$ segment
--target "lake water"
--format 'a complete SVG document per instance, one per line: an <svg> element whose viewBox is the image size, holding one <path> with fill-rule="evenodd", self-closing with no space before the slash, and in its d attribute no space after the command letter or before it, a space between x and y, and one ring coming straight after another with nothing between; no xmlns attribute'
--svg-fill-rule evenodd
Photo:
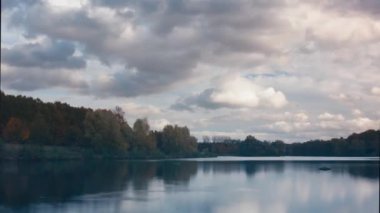
<svg viewBox="0 0 380 213"><path fill-rule="evenodd" d="M207 212L217 213L262 212L284 213L295 212L310 212L375 213L379 212L379 158L328 158L300 157L258 158L218 157L218 158L153 161L106 161L80 162L74 161L64 162L0 163L0 212L66 212L88 212L93 213L130 212L196 213ZM332 170L320 171L320 167L327 167Z"/></svg>

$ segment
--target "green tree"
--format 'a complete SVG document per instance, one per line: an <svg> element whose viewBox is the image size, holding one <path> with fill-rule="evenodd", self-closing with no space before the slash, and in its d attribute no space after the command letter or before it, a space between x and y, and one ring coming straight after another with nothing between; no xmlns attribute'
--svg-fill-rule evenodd
<svg viewBox="0 0 380 213"><path fill-rule="evenodd" d="M151 152L156 150L156 141L154 136L152 132L150 132L150 127L147 119L145 118L143 119L137 119L134 124L133 126L134 138L132 144L132 150L134 151Z"/></svg>
<svg viewBox="0 0 380 213"><path fill-rule="evenodd" d="M126 123L121 123L117 116L112 112L108 110L98 110L87 112L84 122L85 133L85 137L90 141L91 146L97 149L102 148L119 149L123 150L127 150L128 146L127 136L126 134L128 127Z"/></svg>
<svg viewBox="0 0 380 213"><path fill-rule="evenodd" d="M31 125L31 133L30 138L32 142L32 143L39 144L52 144L53 140L52 142L53 138L51 132L50 127L43 115L41 113L37 113L37 114Z"/></svg>
<svg viewBox="0 0 380 213"><path fill-rule="evenodd" d="M164 127L161 138L162 142L161 141L162 147L161 146L162 151L166 154L173 155L190 154L193 153L197 151L197 142L196 138L190 135L190 130L186 127L180 127L176 125L175 126L169 125L168 125Z"/></svg>

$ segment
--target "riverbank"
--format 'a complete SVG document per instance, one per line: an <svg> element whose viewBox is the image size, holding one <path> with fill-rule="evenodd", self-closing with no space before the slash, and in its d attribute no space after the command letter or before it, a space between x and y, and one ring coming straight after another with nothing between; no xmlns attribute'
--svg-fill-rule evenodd
<svg viewBox="0 0 380 213"><path fill-rule="evenodd" d="M5 161L13 161L36 160L75 160L98 159L128 159L132 160L147 159L158 159L181 158L208 157L216 157L216 155L201 153L184 154L172 155L166 155L161 152L144 153L140 152L124 152L120 151L100 150L102 151L89 149L78 147L51 146L43 145L32 145L10 144L4 144L0 144L0 160Z"/></svg>

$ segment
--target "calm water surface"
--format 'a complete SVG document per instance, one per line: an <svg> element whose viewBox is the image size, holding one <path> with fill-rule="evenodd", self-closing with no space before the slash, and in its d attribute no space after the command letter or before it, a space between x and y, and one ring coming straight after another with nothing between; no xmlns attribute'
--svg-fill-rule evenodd
<svg viewBox="0 0 380 213"><path fill-rule="evenodd" d="M49 162L21 163L0 163L0 212L89 212L93 213L116 212L163 212L167 213L188 212L236 213L241 212L274 212L278 213L289 212L367 212L379 212L379 158L312 158L308 157L254 158L221 157L219 158L154 161ZM330 167L330 171L320 171L319 167Z"/></svg>

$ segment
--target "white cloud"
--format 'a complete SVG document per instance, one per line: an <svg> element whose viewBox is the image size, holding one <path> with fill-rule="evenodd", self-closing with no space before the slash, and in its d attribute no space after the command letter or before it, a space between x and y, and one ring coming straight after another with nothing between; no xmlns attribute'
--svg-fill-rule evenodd
<svg viewBox="0 0 380 213"><path fill-rule="evenodd" d="M334 99L339 100L345 101L349 99L349 96L347 94L343 93L340 93L336 95L330 95L330 97Z"/></svg>
<svg viewBox="0 0 380 213"><path fill-rule="evenodd" d="M294 129L292 124L288 122L284 121L278 121L276 122L270 126L270 127L274 129L278 129L284 132L289 132L293 130Z"/></svg>
<svg viewBox="0 0 380 213"><path fill-rule="evenodd" d="M361 110L357 109L353 109L355 110L352 110L352 114L357 117L362 115L363 114Z"/></svg>
<svg viewBox="0 0 380 213"><path fill-rule="evenodd" d="M377 86L373 87L372 86L371 92L373 95L377 95L380 96L380 87L375 87Z"/></svg>
<svg viewBox="0 0 380 213"><path fill-rule="evenodd" d="M289 132L287 133L297 130L303 130L311 126L311 122L309 121L309 117L306 113L302 112L296 113L285 112L283 116L284 120L280 120L268 125L269 128L275 130L285 132Z"/></svg>
<svg viewBox="0 0 380 213"><path fill-rule="evenodd" d="M363 131L369 129L378 129L380 126L380 120L373 120L367 117L357 117L359 118L355 118L349 121L349 123L353 128L354 130L359 131Z"/></svg>
<svg viewBox="0 0 380 213"><path fill-rule="evenodd" d="M68 0L44 0L48 5L56 9L76 9L80 8L87 3L87 0L68 1L66 1Z"/></svg>
<svg viewBox="0 0 380 213"><path fill-rule="evenodd" d="M307 121L309 117L308 116L306 113L300 112L302 113L299 113L295 114L295 117L297 121L303 122Z"/></svg>
<svg viewBox="0 0 380 213"><path fill-rule="evenodd" d="M235 107L248 107L267 106L276 108L280 108L286 105L287 101L285 95L280 91L275 91L272 87L266 88L254 84L253 82L246 78L237 75L235 76L229 76L223 79L223 80L219 86L213 92L210 97L212 102L223 105Z"/></svg>
<svg viewBox="0 0 380 213"><path fill-rule="evenodd" d="M150 119L149 122L151 129L154 130L160 131L167 125L171 123L166 119Z"/></svg>
<svg viewBox="0 0 380 213"><path fill-rule="evenodd" d="M330 120L337 121L343 121L344 119L343 115L339 114L331 114L327 112L324 113L319 115L318 118L321 120L328 120L332 121Z"/></svg>
<svg viewBox="0 0 380 213"><path fill-rule="evenodd" d="M159 114L161 111L159 108L151 105L142 105L131 102L129 102L121 105L122 108L125 112L127 116L130 115L134 116L135 117L141 117L141 118L150 116L151 115Z"/></svg>
<svg viewBox="0 0 380 213"><path fill-rule="evenodd" d="M344 126L343 123L338 122L334 121L322 121L317 125L323 129L330 130L334 129L333 130L341 129Z"/></svg>
<svg viewBox="0 0 380 213"><path fill-rule="evenodd" d="M277 91L271 87L263 87L246 78L239 75L234 74L232 75L228 75L220 79L217 83L214 88L210 88L203 91L202 93L178 100L176 104L171 108L178 109L186 109L192 106L197 106L211 109L222 108L254 108L258 107L271 108L283 108L288 102L285 96L281 91Z"/></svg>
<svg viewBox="0 0 380 213"><path fill-rule="evenodd" d="M326 112L324 113L319 115L318 118L320 121L317 125L323 129L339 129L343 127L345 123L345 119L343 115L339 114L333 114Z"/></svg>
<svg viewBox="0 0 380 213"><path fill-rule="evenodd" d="M226 80L220 85L216 88L210 96L212 102L225 105L244 107L255 107L259 105L259 98L257 92L258 88L250 82L247 82L247 80L240 77L230 79Z"/></svg>

